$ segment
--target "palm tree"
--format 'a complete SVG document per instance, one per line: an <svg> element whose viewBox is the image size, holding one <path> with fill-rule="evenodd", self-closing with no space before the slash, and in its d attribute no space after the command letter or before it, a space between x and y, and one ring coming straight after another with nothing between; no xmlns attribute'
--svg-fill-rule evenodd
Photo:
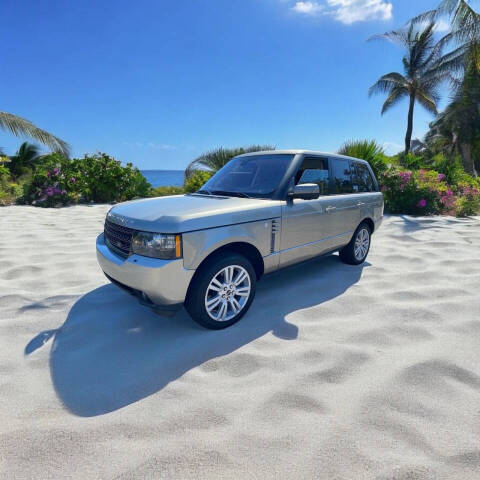
<svg viewBox="0 0 480 480"><path fill-rule="evenodd" d="M203 154L191 162L187 167L185 171L185 180L188 180L196 170L204 170L216 172L232 159L234 157L246 153L268 150L273 150L276 148L268 145L253 145L245 148L242 147L230 149L222 148L215 149Z"/></svg>
<svg viewBox="0 0 480 480"><path fill-rule="evenodd" d="M430 126L430 130L427 134L426 139L432 146L439 148L449 155L455 152L460 153L465 170L476 177L478 173L473 153L474 146L480 137L480 112L478 106L480 102L480 74L474 66L470 65L460 86L456 91L452 101Z"/></svg>
<svg viewBox="0 0 480 480"><path fill-rule="evenodd" d="M10 113L4 112L0 112L0 128L9 131L16 136L26 136L37 140L44 145L54 150L59 152L68 157L70 149L70 146L66 142L44 130L39 128L28 120Z"/></svg>
<svg viewBox="0 0 480 480"><path fill-rule="evenodd" d="M21 145L16 154L10 157L9 168L11 172L14 179L23 174L27 168L32 168L35 160L39 158L39 148L37 145L26 142L21 144Z"/></svg>
<svg viewBox="0 0 480 480"><path fill-rule="evenodd" d="M411 22L418 25L427 22L434 22L443 17L449 17L451 25L451 31L442 38L439 43L444 46L451 46L453 47L446 55L441 58L439 68L452 73L463 73L470 64L480 73L480 15L469 4L469 0L442 0L436 9L426 12L414 18Z"/></svg>
<svg viewBox="0 0 480 480"><path fill-rule="evenodd" d="M393 31L373 37L371 39L384 39L402 45L408 51L403 58L404 74L393 72L382 76L369 90L369 96L380 93L388 95L382 109L382 115L406 96L409 100L408 118L405 142L405 153L408 154L410 150L413 127L413 121L415 101L419 102L424 108L436 115L440 84L450 75L437 67L442 54L443 44L436 43L434 29L436 23L431 22L423 28L417 29L417 24L412 22L406 28L397 31Z"/></svg>

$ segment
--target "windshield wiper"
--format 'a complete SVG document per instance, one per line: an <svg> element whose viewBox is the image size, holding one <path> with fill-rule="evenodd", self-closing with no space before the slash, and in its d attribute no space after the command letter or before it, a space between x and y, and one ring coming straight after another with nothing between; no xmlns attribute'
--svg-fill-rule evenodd
<svg viewBox="0 0 480 480"><path fill-rule="evenodd" d="M211 191L203 189L202 189L200 190L199 190L193 193L197 194L212 195L214 194Z"/></svg>
<svg viewBox="0 0 480 480"><path fill-rule="evenodd" d="M214 191L211 191L212 194L229 196L245 198L253 198L245 193L236 191L212 190Z"/></svg>

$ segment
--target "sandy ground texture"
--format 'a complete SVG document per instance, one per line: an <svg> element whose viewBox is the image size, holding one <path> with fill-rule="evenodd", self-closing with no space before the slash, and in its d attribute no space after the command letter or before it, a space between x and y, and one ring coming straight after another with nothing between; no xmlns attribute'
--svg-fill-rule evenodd
<svg viewBox="0 0 480 480"><path fill-rule="evenodd" d="M230 329L214 332L201 329L183 312L170 319L157 316L107 282L96 264L94 245L108 207L103 205L53 209L9 207L0 210L0 478L5 479L229 479L471 479L480 477L480 219L388 217L374 238L371 252L364 267L346 266L333 255L265 278L259 285L257 297L245 319Z"/></svg>

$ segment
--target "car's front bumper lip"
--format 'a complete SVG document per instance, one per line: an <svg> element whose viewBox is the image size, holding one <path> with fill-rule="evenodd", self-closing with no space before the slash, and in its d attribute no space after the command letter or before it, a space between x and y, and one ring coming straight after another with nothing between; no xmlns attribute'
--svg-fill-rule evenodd
<svg viewBox="0 0 480 480"><path fill-rule="evenodd" d="M134 254L125 259L111 251L106 245L103 233L97 237L96 245L97 259L100 266L106 275L120 284L143 293L151 302L152 306L176 306L183 303L191 280L195 271L184 268L183 259L169 260L164 260L146 257ZM143 297L145 305L150 303Z"/></svg>

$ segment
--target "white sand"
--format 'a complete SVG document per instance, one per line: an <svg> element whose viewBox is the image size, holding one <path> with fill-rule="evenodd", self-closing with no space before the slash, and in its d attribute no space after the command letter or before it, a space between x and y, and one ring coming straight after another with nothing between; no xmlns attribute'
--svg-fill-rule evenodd
<svg viewBox="0 0 480 480"><path fill-rule="evenodd" d="M345 266L334 255L275 275L260 282L257 297L249 313L239 324L215 333L198 328L183 311L173 319L160 318L108 283L95 263L95 236L101 229L108 206L83 206L56 210L27 207L0 208L0 479L256 478L321 479L480 479L480 219L389 217L373 239L372 250L364 267Z"/></svg>

